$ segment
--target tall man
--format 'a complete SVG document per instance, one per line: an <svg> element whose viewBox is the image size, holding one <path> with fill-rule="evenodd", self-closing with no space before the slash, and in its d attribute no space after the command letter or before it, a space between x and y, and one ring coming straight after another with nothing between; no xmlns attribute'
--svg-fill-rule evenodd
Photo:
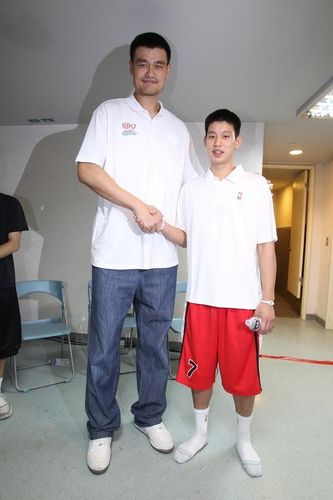
<svg viewBox="0 0 333 500"><path fill-rule="evenodd" d="M4 420L12 415L12 409L5 395L1 392L5 368L6 359L17 354L21 344L21 322L18 302L15 285L15 273L13 255L20 247L21 231L29 230L28 229L23 210L17 199L6 194L0 193L0 420Z"/></svg>
<svg viewBox="0 0 333 500"><path fill-rule="evenodd" d="M130 72L133 78L134 93L127 98L109 100L103 103L95 110L77 159L79 180L99 195L92 241L92 291L91 332L89 340L86 397L86 408L90 440L87 458L88 467L94 473L104 473L110 464L112 434L120 425L120 413L116 398L120 367L119 347L123 321L133 302L138 327L137 372L138 400L131 407L136 427L147 436L152 447L163 453L172 452L173 439L161 420L166 407L166 390L168 371L167 335L173 313L177 265L176 247L158 232L162 223L162 213L168 220L175 221L178 197L182 183L196 176L189 157L190 138L184 124L163 107L159 99L170 71L170 47L164 38L155 33L143 33L134 39L130 48ZM140 220L141 230L135 220Z"/></svg>

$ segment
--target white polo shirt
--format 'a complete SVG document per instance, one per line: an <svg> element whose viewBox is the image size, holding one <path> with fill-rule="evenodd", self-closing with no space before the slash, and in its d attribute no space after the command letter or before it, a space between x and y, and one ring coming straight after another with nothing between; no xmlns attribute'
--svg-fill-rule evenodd
<svg viewBox="0 0 333 500"><path fill-rule="evenodd" d="M175 223L178 197L182 183L198 175L192 166L189 155L190 140L188 132L184 124L162 106L158 114L153 119L132 95L127 98L111 100L102 103L94 112L76 161L94 163L102 167L120 186L146 203L156 206L163 214L168 221ZM145 269L171 267L178 263L176 247L165 239L163 235L157 233L151 234L143 233L133 219L133 213L129 210L118 206L98 196L98 206L93 228L92 247L92 264L97 267L115 269Z"/></svg>
<svg viewBox="0 0 333 500"><path fill-rule="evenodd" d="M228 308L255 309L261 299L261 287L257 251L257 244L277 240L271 192L265 178L258 174L247 172L240 165L222 180L218 180L209 168L206 174L185 184L181 191L178 208L177 225L187 233L188 282L187 301L195 303Z"/></svg>

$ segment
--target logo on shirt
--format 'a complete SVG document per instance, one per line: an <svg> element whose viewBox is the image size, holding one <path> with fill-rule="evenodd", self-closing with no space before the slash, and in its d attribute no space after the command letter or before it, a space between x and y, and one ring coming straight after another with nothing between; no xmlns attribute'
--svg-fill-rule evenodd
<svg viewBox="0 0 333 500"><path fill-rule="evenodd" d="M194 361L191 359L188 360L188 366L189 364L190 368L187 373L187 377L190 378L191 378L193 374L198 368L198 364Z"/></svg>
<svg viewBox="0 0 333 500"><path fill-rule="evenodd" d="M135 123L123 122L122 125L122 135L126 136L131 135L135 135L138 133L135 131L136 125Z"/></svg>
<svg viewBox="0 0 333 500"><path fill-rule="evenodd" d="M237 200L241 200L243 195L243 193L242 192L238 192L237 195Z"/></svg>

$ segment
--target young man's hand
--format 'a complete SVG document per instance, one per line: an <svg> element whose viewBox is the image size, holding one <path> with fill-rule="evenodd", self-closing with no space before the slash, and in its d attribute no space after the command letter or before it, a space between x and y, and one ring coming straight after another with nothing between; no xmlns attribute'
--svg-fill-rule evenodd
<svg viewBox="0 0 333 500"><path fill-rule="evenodd" d="M260 317L262 321L261 327L259 331L260 334L265 334L269 333L273 330L274 326L275 315L274 306L264 303L260 303L257 307L255 312L253 315L257 317Z"/></svg>
<svg viewBox="0 0 333 500"><path fill-rule="evenodd" d="M162 224L163 217L161 212L155 207L151 205L146 205L141 208L135 212L134 220L139 226L142 231L148 233L153 233L159 230Z"/></svg>

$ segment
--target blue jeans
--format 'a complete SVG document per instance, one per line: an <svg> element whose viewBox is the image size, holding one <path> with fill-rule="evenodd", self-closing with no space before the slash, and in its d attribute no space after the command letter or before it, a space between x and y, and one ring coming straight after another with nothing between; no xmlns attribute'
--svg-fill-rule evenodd
<svg viewBox="0 0 333 500"><path fill-rule="evenodd" d="M167 337L173 313L174 306L177 266L170 268L143 270L112 270L93 267L92 274L91 326L88 344L88 359L86 393L86 411L89 420L87 424L90 440L110 436L120 427L120 411L116 399L120 370L120 341L124 319L133 303L136 316L138 337L136 356L138 400L131 407L135 423L141 426L150 426L160 423L166 407L166 389L168 377L168 354Z"/></svg>

